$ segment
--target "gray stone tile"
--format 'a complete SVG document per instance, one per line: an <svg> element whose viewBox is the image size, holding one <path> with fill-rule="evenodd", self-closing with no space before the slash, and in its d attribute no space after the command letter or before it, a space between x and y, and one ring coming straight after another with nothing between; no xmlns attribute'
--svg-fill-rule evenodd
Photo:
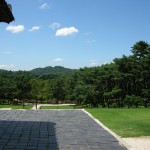
<svg viewBox="0 0 150 150"><path fill-rule="evenodd" d="M21 150L25 149L26 150L57 150L99 150L126 150L126 148L122 147L117 140L100 126L86 114L81 110L0 110L0 150L10 149L19 150L21 147Z"/></svg>

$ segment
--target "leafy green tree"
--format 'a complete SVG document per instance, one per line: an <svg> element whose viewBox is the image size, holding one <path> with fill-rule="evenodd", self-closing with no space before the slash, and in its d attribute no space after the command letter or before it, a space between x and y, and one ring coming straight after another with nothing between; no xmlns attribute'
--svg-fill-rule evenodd
<svg viewBox="0 0 150 150"><path fill-rule="evenodd" d="M81 81L79 81L76 85L73 92L73 97L77 105L80 105L86 103L85 100L86 102L86 85Z"/></svg>
<svg viewBox="0 0 150 150"><path fill-rule="evenodd" d="M133 54L136 58L141 59L145 58L150 51L150 46L147 42L143 41L140 41L135 44L134 45L132 48L132 50L131 50Z"/></svg>
<svg viewBox="0 0 150 150"><path fill-rule="evenodd" d="M65 98L65 84L63 79L59 78L60 79L54 80L52 87L53 96L56 100L56 104L60 103L59 102L59 101L63 101Z"/></svg>
<svg viewBox="0 0 150 150"><path fill-rule="evenodd" d="M29 77L24 75L19 75L21 76L18 76L16 80L17 80L17 87L19 91L19 98L23 100L23 109L24 107L24 100L26 99L30 99L30 94L32 87L30 82L30 78Z"/></svg>
<svg viewBox="0 0 150 150"><path fill-rule="evenodd" d="M143 99L144 107L146 108L148 104L149 102L150 104L150 89L143 89L142 92Z"/></svg>

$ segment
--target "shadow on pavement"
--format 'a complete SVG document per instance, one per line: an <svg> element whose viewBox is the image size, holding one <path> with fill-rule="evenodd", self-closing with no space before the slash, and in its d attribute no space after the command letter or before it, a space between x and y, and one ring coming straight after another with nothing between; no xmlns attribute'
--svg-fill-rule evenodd
<svg viewBox="0 0 150 150"><path fill-rule="evenodd" d="M55 129L56 123L52 122L28 121L16 121L0 120L0 150L13 149L18 150L22 149L21 150L44 150L50 149L51 150L57 150L58 148L57 140L56 135L56 127Z"/></svg>

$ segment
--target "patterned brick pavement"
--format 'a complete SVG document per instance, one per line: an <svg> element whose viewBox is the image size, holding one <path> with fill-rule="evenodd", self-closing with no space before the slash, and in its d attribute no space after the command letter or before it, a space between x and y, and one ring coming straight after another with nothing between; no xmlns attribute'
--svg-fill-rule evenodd
<svg viewBox="0 0 150 150"><path fill-rule="evenodd" d="M0 110L0 150L60 150L118 150L126 150L126 148L120 145L118 141L109 133L106 131L85 113L81 110Z"/></svg>

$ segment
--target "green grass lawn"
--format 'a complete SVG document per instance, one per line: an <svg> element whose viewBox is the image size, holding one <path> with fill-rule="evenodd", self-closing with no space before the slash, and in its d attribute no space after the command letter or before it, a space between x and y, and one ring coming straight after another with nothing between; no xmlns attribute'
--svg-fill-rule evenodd
<svg viewBox="0 0 150 150"><path fill-rule="evenodd" d="M150 136L150 109L111 109L93 108L94 109L87 108L86 110L99 120L105 125L117 134L121 136L122 137L133 137L146 136Z"/></svg>
<svg viewBox="0 0 150 150"><path fill-rule="evenodd" d="M21 105L0 105L0 108L6 108L19 109L23 109L23 106ZM30 109L34 106L28 105L27 105L26 104L25 109Z"/></svg>

